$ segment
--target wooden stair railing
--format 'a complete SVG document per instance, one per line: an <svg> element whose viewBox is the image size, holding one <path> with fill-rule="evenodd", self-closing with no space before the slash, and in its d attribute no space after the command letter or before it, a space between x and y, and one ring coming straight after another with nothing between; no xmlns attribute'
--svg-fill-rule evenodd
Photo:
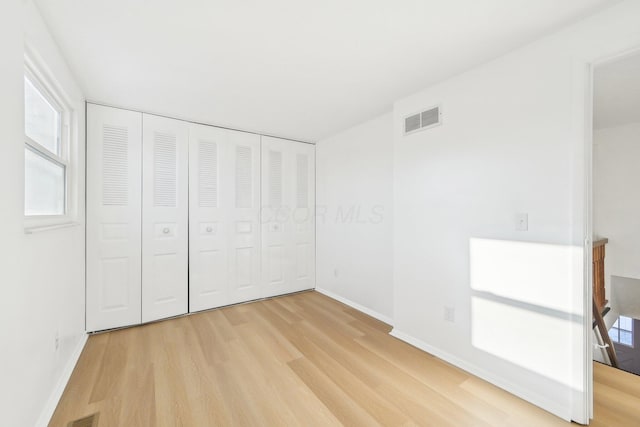
<svg viewBox="0 0 640 427"><path fill-rule="evenodd" d="M601 315L603 319L604 319L607 313L611 310L609 306L606 306L602 311ZM597 325L595 318L594 318L592 326L592 329L595 329Z"/></svg>
<svg viewBox="0 0 640 427"><path fill-rule="evenodd" d="M604 270L605 250L605 246L608 242L608 239L604 238L593 242L592 252L593 250L593 296L600 312L604 308L607 303L605 292L605 274Z"/></svg>
<svg viewBox="0 0 640 427"><path fill-rule="evenodd" d="M603 315L597 305L596 299L594 295L593 302L593 316L595 324L603 341L612 367L618 368L618 361L614 346L609 336L603 317Z"/></svg>

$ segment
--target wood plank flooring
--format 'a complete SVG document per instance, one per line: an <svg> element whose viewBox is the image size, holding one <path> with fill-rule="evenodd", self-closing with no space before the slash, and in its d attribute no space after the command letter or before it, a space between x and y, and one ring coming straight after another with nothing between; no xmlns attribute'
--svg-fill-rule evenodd
<svg viewBox="0 0 640 427"><path fill-rule="evenodd" d="M152 324L96 335L90 337L49 426L64 427L71 421L99 412L99 427L118 426L376 426L429 426L444 427L533 426L538 427L571 425L522 400L388 335L389 326L314 291L210 311ZM610 376L607 366L597 365L595 371L596 384L595 427L640 426L640 380L617 370Z"/></svg>
<svg viewBox="0 0 640 427"><path fill-rule="evenodd" d="M599 427L606 427L623 426L636 427L640 426L640 376L635 375L600 363L594 362L594 419L590 426Z"/></svg>

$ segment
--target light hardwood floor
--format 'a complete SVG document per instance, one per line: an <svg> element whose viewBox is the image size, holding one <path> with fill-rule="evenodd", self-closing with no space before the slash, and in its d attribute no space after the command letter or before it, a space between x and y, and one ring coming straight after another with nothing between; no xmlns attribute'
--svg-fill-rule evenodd
<svg viewBox="0 0 640 427"><path fill-rule="evenodd" d="M418 425L444 427L453 426L567 426L571 425L475 377L388 335L389 326L316 292L298 294L210 311L152 324L91 336L49 425L66 427L68 422L99 411L99 426L287 426L333 426ZM595 415L594 427L640 426L640 382L637 377L596 364Z"/></svg>

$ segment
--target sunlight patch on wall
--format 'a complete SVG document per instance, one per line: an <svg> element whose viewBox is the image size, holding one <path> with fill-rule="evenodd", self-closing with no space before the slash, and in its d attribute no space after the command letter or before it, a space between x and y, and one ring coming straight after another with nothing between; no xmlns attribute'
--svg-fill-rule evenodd
<svg viewBox="0 0 640 427"><path fill-rule="evenodd" d="M470 243L471 327L473 346L497 357L575 389L581 389L571 368L572 344L570 337L581 330L582 316L574 313L571 296L572 262L575 251L573 246L471 238Z"/></svg>
<svg viewBox="0 0 640 427"><path fill-rule="evenodd" d="M571 287L567 285L571 282L573 247L565 245L470 238L470 277L472 290L488 292L496 295L547 308L572 313Z"/></svg>

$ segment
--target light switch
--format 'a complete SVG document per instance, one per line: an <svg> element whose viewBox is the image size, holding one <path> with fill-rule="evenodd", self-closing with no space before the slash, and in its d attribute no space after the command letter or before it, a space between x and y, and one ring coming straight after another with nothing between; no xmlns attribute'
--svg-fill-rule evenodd
<svg viewBox="0 0 640 427"><path fill-rule="evenodd" d="M516 231L528 231L528 214L526 213L517 213L515 219L515 227Z"/></svg>

